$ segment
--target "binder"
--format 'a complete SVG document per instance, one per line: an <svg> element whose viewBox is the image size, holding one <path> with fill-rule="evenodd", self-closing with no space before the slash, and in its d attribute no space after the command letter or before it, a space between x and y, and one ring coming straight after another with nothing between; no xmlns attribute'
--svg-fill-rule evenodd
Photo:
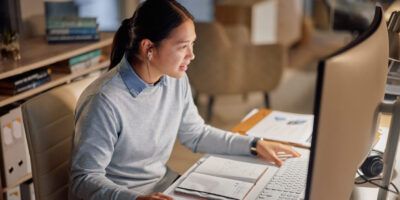
<svg viewBox="0 0 400 200"><path fill-rule="evenodd" d="M25 159L24 161L26 164L23 168L25 172L21 172L26 175L31 173L32 171L30 156L27 140L26 134L23 121L21 106L18 107L12 110L10 110L10 114L12 115L12 121L14 137L17 138L21 139L21 141L23 144L23 148L25 155Z"/></svg>
<svg viewBox="0 0 400 200"><path fill-rule="evenodd" d="M31 172L30 165L29 152L27 146L26 138L23 126L22 117L20 107L12 110L8 113L2 116L0 120L1 124L1 144L3 167L3 178L6 186L11 186L17 184L20 179L27 176Z"/></svg>
<svg viewBox="0 0 400 200"><path fill-rule="evenodd" d="M31 180L26 182L25 182L20 185L21 197L22 200L35 200L35 194L34 190L33 181Z"/></svg>
<svg viewBox="0 0 400 200"><path fill-rule="evenodd" d="M21 197L21 193L20 188L21 187L17 186L12 188L8 190L7 189L6 196L6 200L19 200L23 199Z"/></svg>

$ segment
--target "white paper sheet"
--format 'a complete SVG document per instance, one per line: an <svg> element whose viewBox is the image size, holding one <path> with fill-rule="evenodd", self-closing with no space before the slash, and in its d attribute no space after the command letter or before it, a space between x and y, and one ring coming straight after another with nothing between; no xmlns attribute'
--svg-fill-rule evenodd
<svg viewBox="0 0 400 200"><path fill-rule="evenodd" d="M305 114L297 114L285 112L277 111L272 111L271 113L259 122L246 133L249 135L274 140L288 142L310 146L313 127L314 116Z"/></svg>

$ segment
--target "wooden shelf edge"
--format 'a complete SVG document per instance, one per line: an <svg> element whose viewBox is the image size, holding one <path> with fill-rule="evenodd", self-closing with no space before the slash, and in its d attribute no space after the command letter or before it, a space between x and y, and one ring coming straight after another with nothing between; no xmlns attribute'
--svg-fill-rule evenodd
<svg viewBox="0 0 400 200"><path fill-rule="evenodd" d="M0 107L4 106L23 99L27 98L44 91L55 87L62 84L67 83L76 78L104 68L108 67L111 61L107 60L87 69L75 73L69 74L56 74L52 75L52 80L49 82L42 85L38 87L16 95L12 96L0 96Z"/></svg>
<svg viewBox="0 0 400 200"><path fill-rule="evenodd" d="M22 177L18 180L17 180L15 184L9 186L1 189L4 191L2 192L5 193L9 190L14 188L14 187L18 186L23 183L27 181L32 178L32 173L28 173L28 174Z"/></svg>
<svg viewBox="0 0 400 200"><path fill-rule="evenodd" d="M0 79L6 78L9 77L26 72L48 65L79 55L89 51L97 49L108 46L108 45L112 44L113 40L113 37L110 37L103 40L98 41L79 48L57 56L50 57L39 62L36 62L28 65L22 66L6 72L0 73Z"/></svg>

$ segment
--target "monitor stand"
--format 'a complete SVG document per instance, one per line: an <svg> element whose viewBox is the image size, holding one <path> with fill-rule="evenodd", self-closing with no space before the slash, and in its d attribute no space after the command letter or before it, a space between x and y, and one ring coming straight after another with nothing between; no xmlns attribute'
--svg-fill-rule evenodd
<svg viewBox="0 0 400 200"><path fill-rule="evenodd" d="M394 164L395 159L399 140L400 130L400 99L398 98L394 101L386 101L382 102L380 108L380 112L386 114L391 114L392 116L385 150L384 155L384 166L383 173L382 186L379 190L378 197L379 200L387 200L388 191L383 188L388 188L389 188L392 176Z"/></svg>

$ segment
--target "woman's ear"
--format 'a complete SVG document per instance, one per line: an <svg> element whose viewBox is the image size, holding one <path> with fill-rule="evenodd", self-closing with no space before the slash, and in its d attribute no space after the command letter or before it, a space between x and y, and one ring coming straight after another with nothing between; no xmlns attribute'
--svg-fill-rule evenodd
<svg viewBox="0 0 400 200"><path fill-rule="evenodd" d="M142 57L143 58L148 58L146 59L151 60L153 55L153 51L154 45L149 39L143 39L140 44L140 54Z"/></svg>

